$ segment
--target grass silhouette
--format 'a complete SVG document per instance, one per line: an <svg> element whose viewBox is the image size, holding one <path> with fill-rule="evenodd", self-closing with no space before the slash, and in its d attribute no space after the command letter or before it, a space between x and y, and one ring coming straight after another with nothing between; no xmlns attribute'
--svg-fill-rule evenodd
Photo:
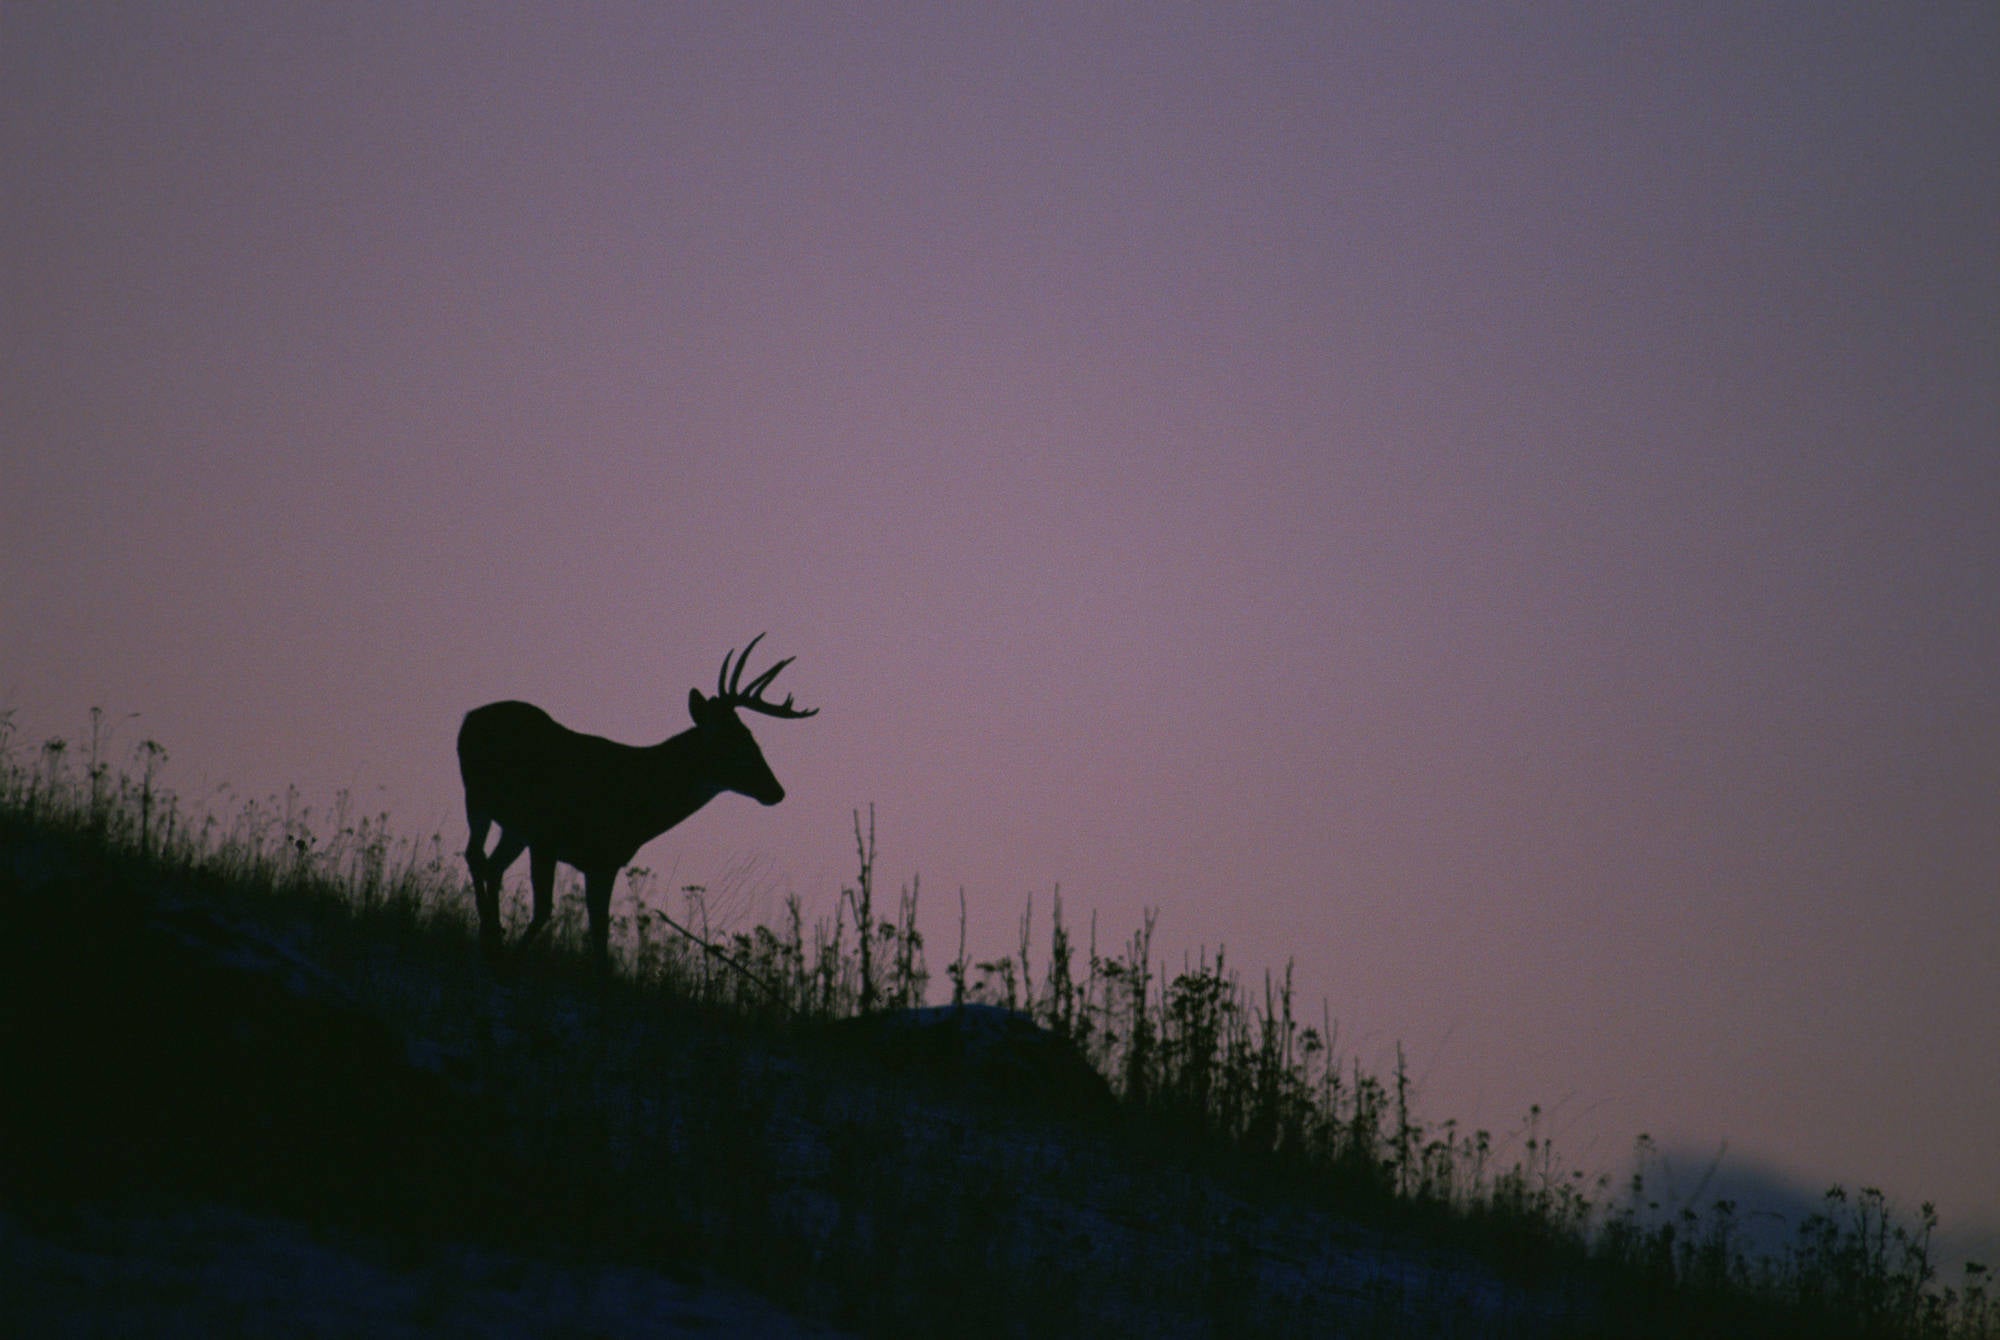
<svg viewBox="0 0 2000 1340"><path fill-rule="evenodd" d="M1741 1247L1732 1204L1659 1208L1647 1198L1647 1140L1625 1185L1565 1169L1532 1111L1518 1141L1418 1117L1403 1059L1381 1078L1340 1055L1333 1021L1298 1017L1290 968L1245 980L1220 951L1170 975L1152 958L1153 916L1112 948L1067 923L1058 891L1039 942L1030 902L1015 953L973 963L960 946L942 973L949 1003L925 1009L932 986L913 879L888 907L876 887L873 813L855 816L856 875L823 921L789 900L781 926L711 935L701 889L662 894L646 870L628 870L611 922L616 971L592 972L581 897L567 884L542 945L487 968L456 843L399 839L384 816L316 815L289 794L223 816L193 813L160 782L167 754L150 740L112 768L95 713L88 743L15 748L0 715L0 1093L0 1195L33 1223L57 1222L75 1205L224 1201L366 1239L411 1259L456 1243L731 1282L817 1322L869 1334L1499 1335L1981 1337L2000 1333L2000 1308L1977 1264L1950 1285L1934 1277L1931 1209L1897 1223L1879 1190L1832 1190L1783 1252L1755 1257Z"/></svg>

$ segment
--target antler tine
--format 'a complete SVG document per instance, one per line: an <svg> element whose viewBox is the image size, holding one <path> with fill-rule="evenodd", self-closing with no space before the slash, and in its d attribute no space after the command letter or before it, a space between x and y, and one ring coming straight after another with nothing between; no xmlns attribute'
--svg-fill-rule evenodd
<svg viewBox="0 0 2000 1340"><path fill-rule="evenodd" d="M788 694L783 703L776 705L764 701L761 696L762 691L776 674L794 659L787 657L755 680L740 705L745 708L778 717L792 718L805 717L817 714L818 709L803 710L795 708L793 696Z"/></svg>
<svg viewBox="0 0 2000 1340"><path fill-rule="evenodd" d="M761 632L744 647L738 658L725 695L732 700L741 697L740 683L742 675L751 652L766 633Z"/></svg>
<svg viewBox="0 0 2000 1340"><path fill-rule="evenodd" d="M818 714L819 709L799 709L793 706L793 698L789 693L782 704L774 704L758 699L746 700L733 704L739 708L781 718L794 719L809 717Z"/></svg>
<svg viewBox="0 0 2000 1340"><path fill-rule="evenodd" d="M786 657L754 679L748 687L743 690L743 696L750 699L756 699L782 669L793 661L796 657Z"/></svg>
<svg viewBox="0 0 2000 1340"><path fill-rule="evenodd" d="M782 704L774 705L763 700L762 693L779 672L792 662L793 657L785 657L757 678L750 685L742 705L747 708L773 716L791 718L805 717L817 714L818 709L803 710L795 708L793 696L788 694Z"/></svg>

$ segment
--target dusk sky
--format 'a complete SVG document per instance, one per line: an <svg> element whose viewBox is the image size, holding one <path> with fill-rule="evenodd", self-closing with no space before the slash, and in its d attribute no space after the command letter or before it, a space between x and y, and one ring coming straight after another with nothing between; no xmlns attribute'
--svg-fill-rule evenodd
<svg viewBox="0 0 2000 1340"><path fill-rule="evenodd" d="M407 833L464 842L452 736L468 707L521 696L581 730L650 743L687 727L686 691L759 630L811 721L748 719L790 797L774 810L725 795L639 858L746 927L794 893L824 916L853 868L852 810L876 804L885 890L920 872L932 970L954 954L962 887L976 955L1010 948L1031 893L1041 953L1051 890L1112 949L1156 906L1161 957L1226 947L1253 982L1293 958L1309 1014L1328 1002L1346 1052L1381 1069L1406 1045L1423 1115L1509 1135L1541 1103L1565 1159L1622 1175L1637 1133L1799 1179L1872 1184L1991 1236L2000 1208L2000 6L426 6L247 4L0 7L0 697L22 742L87 733L91 705L121 719L115 753L157 738L182 796L351 793Z"/></svg>

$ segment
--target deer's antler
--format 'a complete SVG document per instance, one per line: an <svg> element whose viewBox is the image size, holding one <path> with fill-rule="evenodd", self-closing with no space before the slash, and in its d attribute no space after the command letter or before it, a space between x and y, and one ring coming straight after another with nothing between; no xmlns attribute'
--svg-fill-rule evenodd
<svg viewBox="0 0 2000 1340"><path fill-rule="evenodd" d="M718 678L715 699L725 705L780 718L795 719L816 715L819 709L798 709L793 706L793 698L789 694L781 705L764 701L762 694L779 672L792 662L795 657L785 657L755 678L745 687L741 682L749 654L765 634L760 632L737 656L733 651L726 653ZM733 674L731 668L732 655L735 659Z"/></svg>

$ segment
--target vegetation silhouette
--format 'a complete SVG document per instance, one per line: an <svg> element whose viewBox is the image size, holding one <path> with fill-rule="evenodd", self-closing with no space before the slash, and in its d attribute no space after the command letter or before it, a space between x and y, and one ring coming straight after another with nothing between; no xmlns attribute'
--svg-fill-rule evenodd
<svg viewBox="0 0 2000 1340"><path fill-rule="evenodd" d="M608 963L609 909L617 875L646 843L682 822L723 791L739 793L771 807L786 795L750 732L736 716L739 709L785 719L806 719L819 711L764 701L761 693L794 658L786 657L744 686L741 679L749 654L765 634L759 633L738 655L726 652L713 697L691 687L687 704L694 726L654 746L632 746L570 730L533 705L512 699L482 706L466 714L457 742L469 831L466 855L479 914L481 944L489 959L497 960L504 944L499 895L504 872L525 849L529 854L534 899L532 920L516 945L524 948L542 932L552 915L555 865L560 860L583 873L593 955L601 967ZM495 824L500 830L491 853L484 851L486 836Z"/></svg>
<svg viewBox="0 0 2000 1340"><path fill-rule="evenodd" d="M145 1334L242 1325L226 1276L163 1294L159 1272L186 1260L179 1208L217 1203L297 1221L325 1245L257 1295L304 1311L343 1251L399 1265L367 1332L502 1333L452 1320L556 1266L726 1280L811 1323L877 1336L1071 1334L1580 1337L1991 1340L2000 1330L1990 1271L1968 1262L1957 1286L1939 1279L1930 1206L1905 1221L1879 1189L1832 1190L1768 1256L1748 1250L1745 1214L1675 1195L1644 1136L1626 1190L1559 1164L1537 1109L1514 1136L1421 1121L1404 1057L1380 1079L1338 1053L1333 1024L1295 1017L1289 971L1249 988L1217 952L1170 971L1152 952L1152 914L1120 951L1072 935L1056 900L1031 972L1029 915L1016 954L968 959L964 901L948 1006L930 1007L914 877L888 919L875 916L873 827L855 816L858 877L817 926L788 898L785 924L728 934L738 972L716 972L708 945L660 935L659 891L633 870L606 977L589 957L580 897L562 896L538 957L503 983L481 969L456 843L394 839L386 815L353 819L343 798L326 827L290 791L228 819L156 785L165 751L146 741L134 776L105 763L96 716L81 760L58 738L16 753L0 713L0 1107L0 1330L25 1334ZM537 1334L651 1333L659 1318L583 1326L571 1305L549 1305ZM436 1290L436 1261L507 1254L506 1274Z"/></svg>

